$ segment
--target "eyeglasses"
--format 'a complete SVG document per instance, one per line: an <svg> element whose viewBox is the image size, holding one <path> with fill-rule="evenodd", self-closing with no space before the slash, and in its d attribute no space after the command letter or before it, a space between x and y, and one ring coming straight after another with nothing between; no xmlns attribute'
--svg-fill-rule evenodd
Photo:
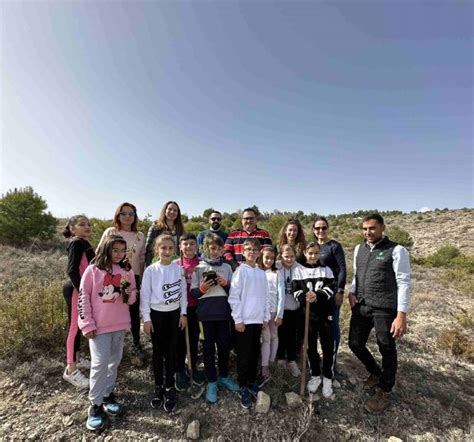
<svg viewBox="0 0 474 442"><path fill-rule="evenodd" d="M122 211L118 213L120 214L118 215L125 216L135 216L135 212L133 211Z"/></svg>
<svg viewBox="0 0 474 442"><path fill-rule="evenodd" d="M329 228L325 227L313 227L314 230L320 230L325 231Z"/></svg>
<svg viewBox="0 0 474 442"><path fill-rule="evenodd" d="M213 221L220 221L223 220L219 217L211 217L210 220Z"/></svg>
<svg viewBox="0 0 474 442"><path fill-rule="evenodd" d="M256 248L252 248L248 247L243 249L245 250L243 251L250 252L254 252L256 253L260 251L260 249Z"/></svg>
<svg viewBox="0 0 474 442"><path fill-rule="evenodd" d="M251 221L256 219L256 217L243 217L242 220L247 221Z"/></svg>

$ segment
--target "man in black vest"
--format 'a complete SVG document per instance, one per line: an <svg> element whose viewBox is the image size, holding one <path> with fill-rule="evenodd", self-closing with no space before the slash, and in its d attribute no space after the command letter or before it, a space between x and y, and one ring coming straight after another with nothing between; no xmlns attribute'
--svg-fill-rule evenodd
<svg viewBox="0 0 474 442"><path fill-rule="evenodd" d="M383 218L378 214L373 214L363 218L362 225L365 242L355 247L354 255L354 277L349 295L352 312L349 335L349 345L352 351L365 366L370 375L363 385L366 391L376 387L375 393L365 402L364 407L368 412L382 412L389 406L389 394L395 383L397 367L397 355L395 338L403 336L406 331L406 317L409 301L410 277L410 267L408 251L403 247L391 241L384 234L385 227ZM382 367L379 366L366 346L371 329L375 328L377 342L382 358Z"/></svg>

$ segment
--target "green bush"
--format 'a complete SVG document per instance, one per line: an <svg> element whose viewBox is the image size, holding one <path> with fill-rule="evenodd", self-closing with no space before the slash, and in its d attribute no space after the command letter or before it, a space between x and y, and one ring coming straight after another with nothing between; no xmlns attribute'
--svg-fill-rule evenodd
<svg viewBox="0 0 474 442"><path fill-rule="evenodd" d="M47 208L47 203L42 197L35 193L32 187L26 187L9 191L0 198L0 242L16 245L23 245L28 243L35 239L43 240L52 239L56 233L57 219L49 212L44 212Z"/></svg>
<svg viewBox="0 0 474 442"><path fill-rule="evenodd" d="M47 346L56 347L58 343L64 341L66 320L65 305L62 295L61 283L57 280L52 282L28 277L20 277L7 285L1 284L0 289L2 295L0 299L0 340L0 356L4 357L9 354L21 354L26 347L38 347Z"/></svg>
<svg viewBox="0 0 474 442"><path fill-rule="evenodd" d="M435 267L452 267L454 258L459 257L461 253L457 248L451 245L446 245L437 250L435 253L426 258L425 257L425 262L429 265Z"/></svg>
<svg viewBox="0 0 474 442"><path fill-rule="evenodd" d="M408 232L397 226L396 226L389 228L387 231L387 235L390 239L391 240L407 248L409 248L413 245L413 241Z"/></svg>

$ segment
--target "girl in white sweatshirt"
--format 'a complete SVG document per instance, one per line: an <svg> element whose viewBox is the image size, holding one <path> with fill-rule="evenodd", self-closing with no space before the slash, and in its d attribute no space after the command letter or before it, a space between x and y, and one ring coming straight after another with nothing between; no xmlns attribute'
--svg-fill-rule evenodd
<svg viewBox="0 0 474 442"><path fill-rule="evenodd" d="M155 381L155 388L154 397L151 402L152 408L159 408L162 404L167 413L176 410L176 393L174 385L174 377L176 368L178 335L179 328L184 329L187 324L186 316L187 306L187 288L183 269L176 263L172 262L175 251L173 238L169 235L163 234L156 238L154 245L154 253L160 260L146 268L143 278L141 293L140 308L144 323L144 332L151 336L153 349L153 366ZM163 385L163 364L165 368L165 389Z"/></svg>

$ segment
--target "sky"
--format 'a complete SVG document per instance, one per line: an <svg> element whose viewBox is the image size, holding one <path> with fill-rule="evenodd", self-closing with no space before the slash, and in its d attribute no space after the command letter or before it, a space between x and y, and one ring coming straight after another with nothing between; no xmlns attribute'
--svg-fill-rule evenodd
<svg viewBox="0 0 474 442"><path fill-rule="evenodd" d="M53 215L64 217L79 213L111 219L116 206L125 200L136 204L139 215L157 215L165 201L176 200L187 215L199 215L209 206L230 213L256 204L262 211L298 211L335 214L367 209L411 211L421 209L474 207L473 165L473 83L474 3L468 1L364 0L344 1L171 1L73 1L0 2L1 127L0 192L29 185L46 200Z"/></svg>

